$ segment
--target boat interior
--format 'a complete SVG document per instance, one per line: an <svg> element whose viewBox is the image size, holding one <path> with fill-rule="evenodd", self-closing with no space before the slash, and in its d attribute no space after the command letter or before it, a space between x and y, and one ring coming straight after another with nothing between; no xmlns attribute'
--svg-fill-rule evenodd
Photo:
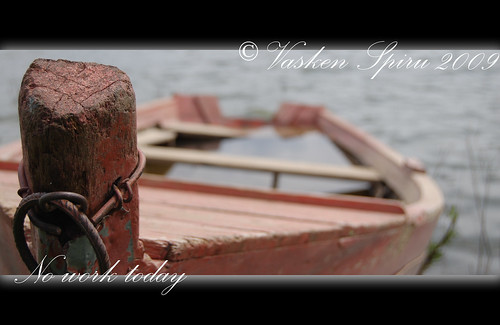
<svg viewBox="0 0 500 325"><path fill-rule="evenodd" d="M374 168L362 165L355 155L342 147L317 128L314 117L323 107L283 103L277 113L269 120L234 119L223 117L216 98L212 96L194 96L176 95L173 99L183 115L141 128L139 122L138 145L147 158L146 173L166 176L170 179L220 185L276 190L323 195L341 194L382 198L398 199L396 193L385 183L383 178Z"/></svg>

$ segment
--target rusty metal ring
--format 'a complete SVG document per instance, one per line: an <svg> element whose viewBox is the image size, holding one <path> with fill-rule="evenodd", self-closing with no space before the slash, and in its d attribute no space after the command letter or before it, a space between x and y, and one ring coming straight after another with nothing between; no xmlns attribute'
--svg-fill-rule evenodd
<svg viewBox="0 0 500 325"><path fill-rule="evenodd" d="M37 227L41 229L49 234L56 236L60 236L62 233L62 229L59 227L41 220L38 216L33 209L32 209L28 211L28 216L31 222Z"/></svg>
<svg viewBox="0 0 500 325"><path fill-rule="evenodd" d="M29 269L31 273L38 267L38 263L31 253L31 252L26 242L24 231L24 221L27 214L35 205L38 205L39 199L44 193L34 193L28 195L22 199L14 215L13 222L13 233L16 246L21 257L23 261Z"/></svg>
<svg viewBox="0 0 500 325"><path fill-rule="evenodd" d="M114 209L121 209L123 206L124 200L122 194L117 185L113 184L112 187L115 196L117 201L115 204Z"/></svg>
<svg viewBox="0 0 500 325"><path fill-rule="evenodd" d="M57 200L52 202L52 203L58 207L69 216L79 227L83 231L90 242L96 254L97 259L99 266L99 270L101 274L105 273L110 267L110 262L106 247L103 241L94 225L88 217L78 209L78 208L73 202L66 200Z"/></svg>
<svg viewBox="0 0 500 325"><path fill-rule="evenodd" d="M72 218L72 219L85 234L89 240L96 254L99 266L100 273L103 274L108 270L110 265L109 258L105 245L96 229L88 217L83 213L79 209L73 202L63 199L59 199L51 202L51 204L55 205ZM13 226L13 233L16 246L23 261L32 273L37 269L38 263L32 254L26 242L26 238L24 232L24 220L29 211L41 203L41 198L44 197L43 205L47 204L47 193L34 193L28 195L22 199L14 215Z"/></svg>
<svg viewBox="0 0 500 325"><path fill-rule="evenodd" d="M123 182L118 186L121 187L125 187L125 191L128 193L127 197L123 199L124 204L125 203L129 203L132 200L133 196L133 192L131 186L129 177L123 180Z"/></svg>
<svg viewBox="0 0 500 325"><path fill-rule="evenodd" d="M61 191L51 192L45 194L40 197L39 202L40 207L46 212L50 212L51 210L49 207L53 201L57 200L61 200L61 199L70 201L74 204L80 205L80 208L83 213L86 213L88 208L88 202L86 198L78 193Z"/></svg>

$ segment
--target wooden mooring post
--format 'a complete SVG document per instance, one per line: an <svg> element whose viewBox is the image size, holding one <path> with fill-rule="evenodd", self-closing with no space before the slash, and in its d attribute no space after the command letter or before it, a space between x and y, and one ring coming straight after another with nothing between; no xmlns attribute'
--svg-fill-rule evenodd
<svg viewBox="0 0 500 325"><path fill-rule="evenodd" d="M108 267L115 265L113 273L125 274L134 267L143 263L144 248L139 240L139 201L137 184L129 178L140 176L141 155L137 151L135 94L128 76L118 68L94 63L59 60L37 59L30 65L23 78L19 95L19 116L23 153L23 161L20 167L21 196L40 200L28 214L32 223L32 256L39 264L46 256L45 263L54 260L49 267L54 274L67 272L78 273L104 272L98 250L89 233L96 230L109 258ZM90 220L95 229L88 230L75 222L70 212L71 208ZM50 227L33 226L35 219L56 229L60 232L50 231Z"/></svg>

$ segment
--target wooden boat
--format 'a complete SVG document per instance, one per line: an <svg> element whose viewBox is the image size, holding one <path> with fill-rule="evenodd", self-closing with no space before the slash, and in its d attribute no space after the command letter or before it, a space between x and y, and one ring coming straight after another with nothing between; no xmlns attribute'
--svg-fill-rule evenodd
<svg viewBox="0 0 500 325"><path fill-rule="evenodd" d="M415 274L424 260L428 244L444 203L441 191L416 160L406 158L362 131L335 116L324 107L284 103L270 121L223 117L216 96L193 96L177 94L170 98L162 99L143 105L137 109L138 144L147 159L147 169L139 180L140 208L140 238L147 254L158 266L168 260L167 271L188 274ZM284 137L314 130L333 142L353 164L343 165L282 160L274 158L220 153L213 149L223 139L246 138L264 128L272 128ZM19 162L22 157L20 140L0 149L0 207L3 274L29 273L16 252L11 233L11 220L20 199L16 192L19 187L17 172ZM265 172L273 176L269 188L257 188L241 185L234 186L173 179L163 175L173 165L178 163L193 164ZM364 190L347 193L304 193L284 190L279 187L279 176L289 174L361 182L369 186ZM323 151L331 148L316 148Z"/></svg>

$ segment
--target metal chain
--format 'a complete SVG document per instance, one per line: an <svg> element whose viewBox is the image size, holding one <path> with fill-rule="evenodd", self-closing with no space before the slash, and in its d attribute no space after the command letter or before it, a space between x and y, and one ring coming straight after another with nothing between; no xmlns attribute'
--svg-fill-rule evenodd
<svg viewBox="0 0 500 325"><path fill-rule="evenodd" d="M52 235L60 236L63 233L61 228L41 220L34 211L36 207L46 212L50 212L58 209L62 211L72 219L84 233L89 240L96 254L99 266L99 271L102 274L108 270L110 266L109 256L104 243L98 233L97 227L111 211L123 208L123 203L129 203L133 198L132 186L142 174L145 166L145 155L138 149L139 160L136 167L130 176L120 181L121 177L112 186L111 198L90 219L86 214L88 207L88 203L85 197L77 193L69 192L64 192L32 193L27 183L22 160L18 170L19 181L21 186L18 192L22 199L14 215L13 228L13 232L16 246L24 262L32 273L39 266L36 260L33 256L26 242L24 231L24 221L27 214L31 222L37 227ZM127 195L126 198L123 198L122 188Z"/></svg>
<svg viewBox="0 0 500 325"><path fill-rule="evenodd" d="M144 154L138 148L138 155L139 157L137 165L135 169L129 177L122 180L119 178L112 186L111 196L109 200L93 215L91 219L95 226L98 226L110 212L114 210L118 210L123 208L123 203L128 203L133 199L133 195L132 186L139 178L141 176L145 166L146 162ZM127 194L125 199L123 198L122 187Z"/></svg>

